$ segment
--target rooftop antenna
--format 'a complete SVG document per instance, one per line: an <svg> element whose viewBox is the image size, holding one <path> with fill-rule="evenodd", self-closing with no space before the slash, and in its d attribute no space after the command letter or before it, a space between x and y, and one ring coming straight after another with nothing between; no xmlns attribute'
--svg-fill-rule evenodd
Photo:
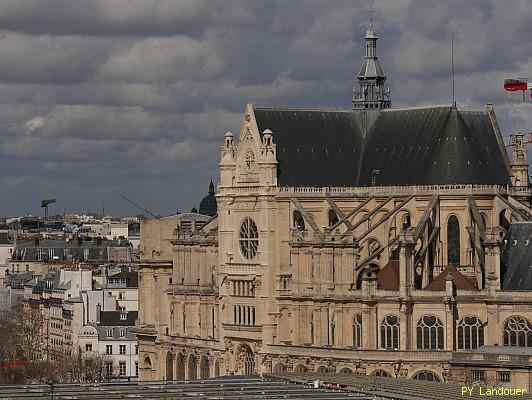
<svg viewBox="0 0 532 400"><path fill-rule="evenodd" d="M452 100L454 108L456 108L455 93L455 80L454 61L454 33L455 32L451 31L451 57L452 77Z"/></svg>

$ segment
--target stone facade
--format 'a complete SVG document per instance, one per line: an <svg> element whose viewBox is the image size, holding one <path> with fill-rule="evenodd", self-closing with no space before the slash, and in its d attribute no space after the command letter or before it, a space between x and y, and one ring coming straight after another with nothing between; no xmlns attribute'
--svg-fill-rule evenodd
<svg viewBox="0 0 532 400"><path fill-rule="evenodd" d="M247 106L237 144L229 131L221 148L220 181L217 192L218 215L200 229L183 230L178 218L141 221L140 315L137 327L141 379L189 379L224 375L292 371L326 371L397 376L419 379L453 380L452 359L458 354L468 354L483 345L501 346L521 344L532 347L532 298L529 292L501 290L502 275L500 258L505 232L510 222L530 220L531 189L523 178L517 186L481 185L383 186L361 187L281 187L277 185L278 166L274 131L259 133L251 104ZM516 317L521 318L519 327L507 326ZM525 365L517 374L530 376ZM514 333L526 340L513 339ZM521 157L517 167L523 169Z"/></svg>

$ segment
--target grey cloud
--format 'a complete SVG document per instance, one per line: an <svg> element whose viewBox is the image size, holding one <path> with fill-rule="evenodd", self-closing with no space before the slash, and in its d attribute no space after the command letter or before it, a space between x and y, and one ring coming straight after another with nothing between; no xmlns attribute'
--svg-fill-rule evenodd
<svg viewBox="0 0 532 400"><path fill-rule="evenodd" d="M119 214L137 213L111 192L116 189L162 214L192 208L206 192L210 176L217 180L220 147L225 130L238 131L246 102L268 106L349 108L354 77L362 63L368 18L368 0L262 0L258 1L172 0L93 0L81 3L64 0L0 0L0 160L3 214L39 212L39 199L48 196L58 197L58 208L96 210L104 203L110 211ZM456 93L459 107L482 110L487 102L494 102L503 131L507 133L530 130L530 105L506 101L501 84L506 77L529 76L532 66L532 30L529 23L532 6L529 0L397 0L391 1L377 0L374 4L379 56L392 90L392 100L396 106L451 102L450 57L450 30L455 32Z"/></svg>

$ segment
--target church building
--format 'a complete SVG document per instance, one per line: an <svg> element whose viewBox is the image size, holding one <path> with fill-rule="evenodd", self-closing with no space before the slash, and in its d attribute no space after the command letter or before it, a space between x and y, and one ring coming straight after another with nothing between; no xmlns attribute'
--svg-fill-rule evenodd
<svg viewBox="0 0 532 400"><path fill-rule="evenodd" d="M268 108L246 105L239 133L226 132L221 145L219 185L211 188L200 208L211 218L200 226L182 224L180 218L144 219L141 224L141 264L139 274L140 313L136 328L140 347L140 375L143 380L203 379L216 376L293 372L337 372L440 381L484 381L529 387L532 377L527 359L532 355L532 243L532 210L526 146L519 134L510 160L491 104L479 112L460 111L455 104L394 109L384 73L377 56L377 34L371 23L365 37L365 57L353 90L352 107L346 110Z"/></svg>

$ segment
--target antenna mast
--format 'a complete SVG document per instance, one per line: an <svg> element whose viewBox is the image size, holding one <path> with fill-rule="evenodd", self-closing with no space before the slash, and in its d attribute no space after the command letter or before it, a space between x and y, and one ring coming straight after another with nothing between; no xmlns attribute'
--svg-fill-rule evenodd
<svg viewBox="0 0 532 400"><path fill-rule="evenodd" d="M454 33L455 32L451 31L451 56L452 76L452 99L453 105L456 109L455 92L455 79L454 60Z"/></svg>

